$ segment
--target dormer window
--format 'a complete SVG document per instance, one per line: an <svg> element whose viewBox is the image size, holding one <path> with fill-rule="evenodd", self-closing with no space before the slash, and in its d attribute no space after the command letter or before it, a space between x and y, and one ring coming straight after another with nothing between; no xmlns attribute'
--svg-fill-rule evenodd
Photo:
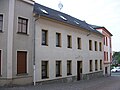
<svg viewBox="0 0 120 90"><path fill-rule="evenodd" d="M48 14L48 12L44 9L40 8L40 9L44 14Z"/></svg>
<svg viewBox="0 0 120 90"><path fill-rule="evenodd" d="M75 21L74 21L78 26L79 22Z"/></svg>
<svg viewBox="0 0 120 90"><path fill-rule="evenodd" d="M63 17L65 16L59 15L60 17L61 18L66 21L67 21L67 18Z"/></svg>

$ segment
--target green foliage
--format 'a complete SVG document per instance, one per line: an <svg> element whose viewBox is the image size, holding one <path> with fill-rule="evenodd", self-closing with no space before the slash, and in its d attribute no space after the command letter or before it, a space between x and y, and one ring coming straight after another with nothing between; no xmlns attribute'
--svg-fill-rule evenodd
<svg viewBox="0 0 120 90"><path fill-rule="evenodd" d="M115 52L113 55L113 59L117 61L119 65L120 63L120 52Z"/></svg>

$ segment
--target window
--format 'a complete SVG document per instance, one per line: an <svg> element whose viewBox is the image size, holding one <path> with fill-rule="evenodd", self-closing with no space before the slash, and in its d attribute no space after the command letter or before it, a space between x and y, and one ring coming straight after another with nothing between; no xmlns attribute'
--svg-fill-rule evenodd
<svg viewBox="0 0 120 90"><path fill-rule="evenodd" d="M77 41L78 49L81 49L81 38L77 38Z"/></svg>
<svg viewBox="0 0 120 90"><path fill-rule="evenodd" d="M102 44L103 43L99 42L99 51L102 51Z"/></svg>
<svg viewBox="0 0 120 90"><path fill-rule="evenodd" d="M100 70L102 70L102 60L100 60Z"/></svg>
<svg viewBox="0 0 120 90"><path fill-rule="evenodd" d="M89 69L91 73L92 71L92 60L90 60L89 63Z"/></svg>
<svg viewBox="0 0 120 90"><path fill-rule="evenodd" d="M97 41L95 41L95 50L96 52L98 47L97 46Z"/></svg>
<svg viewBox="0 0 120 90"><path fill-rule="evenodd" d="M42 61L42 79L48 78L48 61Z"/></svg>
<svg viewBox="0 0 120 90"><path fill-rule="evenodd" d="M56 77L62 76L61 75L61 61L56 61Z"/></svg>
<svg viewBox="0 0 120 90"><path fill-rule="evenodd" d="M89 50L92 50L92 40L89 40Z"/></svg>
<svg viewBox="0 0 120 90"><path fill-rule="evenodd" d="M17 74L22 74L27 73L27 52L25 51L17 51Z"/></svg>
<svg viewBox="0 0 120 90"><path fill-rule="evenodd" d="M67 61L67 75L71 75L71 61Z"/></svg>
<svg viewBox="0 0 120 90"><path fill-rule="evenodd" d="M104 61L106 61L106 52L104 50Z"/></svg>
<svg viewBox="0 0 120 90"><path fill-rule="evenodd" d="M3 27L3 15L0 14L0 33L2 31Z"/></svg>
<svg viewBox="0 0 120 90"><path fill-rule="evenodd" d="M96 59L95 61L95 71L99 70L98 69L98 63Z"/></svg>
<svg viewBox="0 0 120 90"><path fill-rule="evenodd" d="M28 25L28 19L23 18L19 17L18 18L18 33L19 33L27 34L28 32L27 33Z"/></svg>
<svg viewBox="0 0 120 90"><path fill-rule="evenodd" d="M1 49L0 51L0 77L1 75Z"/></svg>
<svg viewBox="0 0 120 90"><path fill-rule="evenodd" d="M108 40L106 36L106 46L108 46Z"/></svg>
<svg viewBox="0 0 120 90"><path fill-rule="evenodd" d="M56 33L56 47L60 47L61 45L61 34L60 33Z"/></svg>
<svg viewBox="0 0 120 90"><path fill-rule="evenodd" d="M71 48L72 48L72 37L69 35L67 35L67 38L68 46L66 47Z"/></svg>
<svg viewBox="0 0 120 90"><path fill-rule="evenodd" d="M42 30L42 45L48 45L48 31L46 30Z"/></svg>

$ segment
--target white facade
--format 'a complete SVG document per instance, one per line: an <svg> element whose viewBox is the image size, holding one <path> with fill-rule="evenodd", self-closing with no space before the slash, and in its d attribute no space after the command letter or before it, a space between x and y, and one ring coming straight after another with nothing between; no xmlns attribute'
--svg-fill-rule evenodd
<svg viewBox="0 0 120 90"><path fill-rule="evenodd" d="M99 45L98 46L98 51L95 51L94 48L94 41L101 42L102 44L102 35L99 35L95 33L91 33L88 37L87 35L88 33L89 32L83 29L77 28L70 25L65 24L51 20L40 17L38 21L36 23L36 35L35 40L36 44L35 48L36 54L36 60L35 58L36 64L36 81L40 81L51 80L61 78L69 77L73 76L77 76L77 61L82 61L82 74L87 74L102 71L101 69L100 71L100 60L103 60L103 50L101 51L99 51ZM44 79L42 79L41 68L41 62L44 61L48 61L48 78ZM62 76L60 77L56 77L55 72L56 67L55 64L56 60L60 60L62 64L61 69L62 67L61 73L62 71ZM47 30L48 30L48 44L47 46L41 45L42 41L42 29ZM72 75L68 76L67 75L67 60L71 60L72 62ZM56 32L61 33L61 47L56 47ZM72 39L72 48L67 48L67 35L71 35ZM77 49L77 37L80 37L81 39L81 50L79 49ZM93 72L90 72L89 69L89 60L93 60ZM92 51L89 51L89 40L92 40ZM98 71L95 71L95 60L98 60Z"/></svg>

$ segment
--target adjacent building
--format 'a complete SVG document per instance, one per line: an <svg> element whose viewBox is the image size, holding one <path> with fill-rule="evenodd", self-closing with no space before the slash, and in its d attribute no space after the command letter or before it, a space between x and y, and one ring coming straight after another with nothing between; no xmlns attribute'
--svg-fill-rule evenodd
<svg viewBox="0 0 120 90"><path fill-rule="evenodd" d="M68 82L73 81L93 78L103 76L104 69L109 64L104 65L104 43L103 41L104 35L85 22L66 14L52 9L36 3L31 0L0 0L0 56L0 85L17 84L26 84L34 82L42 82L55 81ZM105 47L108 49L110 47ZM109 51L111 52L111 48Z"/></svg>
<svg viewBox="0 0 120 90"><path fill-rule="evenodd" d="M112 61L112 50L111 37L113 36L106 28L101 26L97 26L93 25L93 29L94 28L100 32L104 35L103 41L104 49L104 75L110 76L111 74L111 70L110 66Z"/></svg>

